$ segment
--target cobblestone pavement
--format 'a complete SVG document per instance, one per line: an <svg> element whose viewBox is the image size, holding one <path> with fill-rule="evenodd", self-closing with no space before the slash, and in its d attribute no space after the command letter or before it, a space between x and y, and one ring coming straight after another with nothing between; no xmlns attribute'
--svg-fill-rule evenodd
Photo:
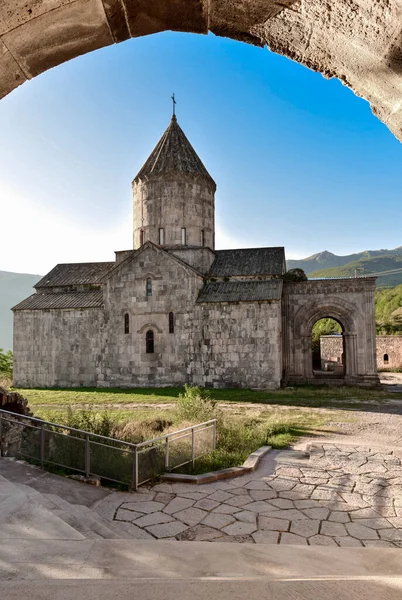
<svg viewBox="0 0 402 600"><path fill-rule="evenodd" d="M355 446L337 446L333 444L315 444L308 446L308 453L294 452L268 453L255 473L235 479L198 486L175 483L162 483L136 494L113 494L100 503L97 510L107 518L126 523L130 536L142 539L166 539L247 543L374 547L402 547L402 462L391 452Z"/></svg>

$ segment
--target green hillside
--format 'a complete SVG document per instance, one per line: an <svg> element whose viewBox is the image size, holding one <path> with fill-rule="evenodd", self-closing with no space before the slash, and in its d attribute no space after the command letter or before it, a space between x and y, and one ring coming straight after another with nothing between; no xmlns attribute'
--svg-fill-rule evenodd
<svg viewBox="0 0 402 600"><path fill-rule="evenodd" d="M385 289L377 290L375 298L375 304L377 331L378 334L402 334L402 285L397 285L399 286L389 289Z"/></svg>
<svg viewBox="0 0 402 600"><path fill-rule="evenodd" d="M394 269L402 269L402 255L384 255L372 257L364 258L346 264L342 266L322 269L308 273L309 278L320 277L353 277L357 268L357 275L371 275L369 274ZM379 277L377 281L377 287L393 287L402 284L402 270L401 272Z"/></svg>
<svg viewBox="0 0 402 600"><path fill-rule="evenodd" d="M37 275L15 273L0 271L0 348L7 350L12 348L12 315L11 308L25 298L31 295L34 291L33 286L40 280L41 276Z"/></svg>

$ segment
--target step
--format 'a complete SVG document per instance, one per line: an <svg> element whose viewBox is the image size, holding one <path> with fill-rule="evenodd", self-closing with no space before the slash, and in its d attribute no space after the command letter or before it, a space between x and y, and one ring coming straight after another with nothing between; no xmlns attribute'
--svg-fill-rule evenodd
<svg viewBox="0 0 402 600"><path fill-rule="evenodd" d="M0 582L0 592L5 600L20 600L26 596L33 600L76 600L81 597L87 600L108 600L112 599L127 600L187 600L191 597L195 600L209 600L213 598L221 600L241 600L245 597L249 600L309 600L313 598L325 600L400 600L402 596L402 583L399 579L383 577L360 580L341 579L331 580L304 580L300 581L278 580L271 581L250 579L236 580L219 579L215 580L170 580L141 578L136 580L95 581L91 580L70 581Z"/></svg>
<svg viewBox="0 0 402 600"><path fill-rule="evenodd" d="M0 544L0 581L6 579L17 581L24 579L35 581L58 579L78 580L89 579L138 580L143 578L162 579L230 579L298 580L347 580L389 577L402 579L402 550L387 548L351 548L283 546L226 543L161 541L88 539L79 541L63 540L8 540L6 544Z"/></svg>

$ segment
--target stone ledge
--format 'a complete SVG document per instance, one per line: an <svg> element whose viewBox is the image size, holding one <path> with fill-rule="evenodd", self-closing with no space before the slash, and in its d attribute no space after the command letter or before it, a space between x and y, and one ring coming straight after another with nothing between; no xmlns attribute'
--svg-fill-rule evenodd
<svg viewBox="0 0 402 600"><path fill-rule="evenodd" d="M242 466L223 469L212 472L196 475L172 473L166 473L160 477L161 481L166 481L180 483L190 483L198 485L212 482L241 476L255 471L262 457L272 450L272 446L262 446L254 452L250 454Z"/></svg>

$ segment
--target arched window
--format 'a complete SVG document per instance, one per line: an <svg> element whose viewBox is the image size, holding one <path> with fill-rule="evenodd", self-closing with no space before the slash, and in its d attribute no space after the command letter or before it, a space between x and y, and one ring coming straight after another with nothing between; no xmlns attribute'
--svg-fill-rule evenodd
<svg viewBox="0 0 402 600"><path fill-rule="evenodd" d="M164 230L163 228L159 228L159 243L160 245L164 245L165 241L164 240Z"/></svg>
<svg viewBox="0 0 402 600"><path fill-rule="evenodd" d="M174 333L174 314L175 313L171 312L169 314L169 333L172 334Z"/></svg>
<svg viewBox="0 0 402 600"><path fill-rule="evenodd" d="M389 358L388 354L384 354L383 358L384 364L388 364L389 362Z"/></svg>
<svg viewBox="0 0 402 600"><path fill-rule="evenodd" d="M154 333L152 330L148 330L146 333L146 353L154 353Z"/></svg>
<svg viewBox="0 0 402 600"><path fill-rule="evenodd" d="M152 296L152 280L151 278L147 278L146 283L146 296L148 297Z"/></svg>
<svg viewBox="0 0 402 600"><path fill-rule="evenodd" d="M140 230L140 245L141 247L144 243L144 230Z"/></svg>
<svg viewBox="0 0 402 600"><path fill-rule="evenodd" d="M125 334L129 334L129 315L127 312L124 316L124 332Z"/></svg>
<svg viewBox="0 0 402 600"><path fill-rule="evenodd" d="M186 245L187 243L187 237L186 228L181 228L181 241L182 245Z"/></svg>
<svg viewBox="0 0 402 600"><path fill-rule="evenodd" d="M205 245L205 231L203 228L201 231L201 246L204 247Z"/></svg>

